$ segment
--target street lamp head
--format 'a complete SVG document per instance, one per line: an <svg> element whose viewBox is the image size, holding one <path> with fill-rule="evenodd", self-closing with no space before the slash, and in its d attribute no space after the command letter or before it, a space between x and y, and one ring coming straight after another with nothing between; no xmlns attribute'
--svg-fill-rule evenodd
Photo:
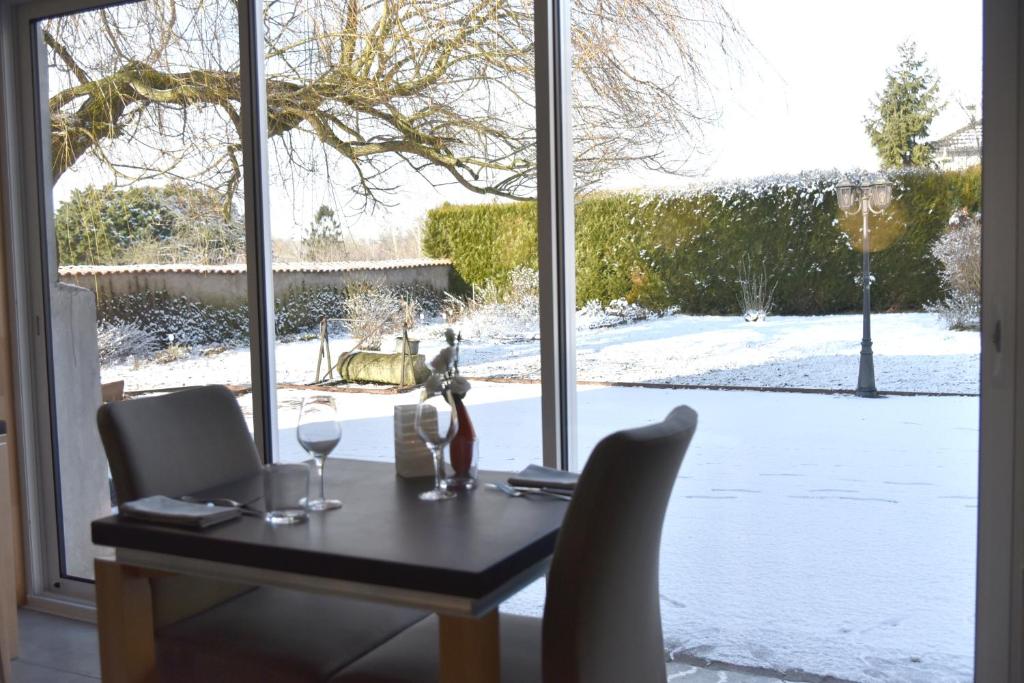
<svg viewBox="0 0 1024 683"><path fill-rule="evenodd" d="M861 190L859 185L853 183L850 179L844 178L838 183L836 187L838 202L840 209L846 212L850 211L860 199L860 194Z"/></svg>
<svg viewBox="0 0 1024 683"><path fill-rule="evenodd" d="M890 204L892 195L892 184L884 179L877 179L871 185L869 189L869 199L873 210L878 211L884 210Z"/></svg>

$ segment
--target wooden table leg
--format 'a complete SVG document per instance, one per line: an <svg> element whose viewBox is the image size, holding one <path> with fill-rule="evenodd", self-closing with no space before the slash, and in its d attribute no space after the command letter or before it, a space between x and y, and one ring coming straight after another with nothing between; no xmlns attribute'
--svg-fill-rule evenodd
<svg viewBox="0 0 1024 683"><path fill-rule="evenodd" d="M499 612L495 609L479 619L439 615L440 657L440 683L500 683L500 673Z"/></svg>
<svg viewBox="0 0 1024 683"><path fill-rule="evenodd" d="M156 669L152 598L149 580L143 573L115 561L96 559L95 565L97 621L100 649L101 675L104 683L150 683L157 680Z"/></svg>

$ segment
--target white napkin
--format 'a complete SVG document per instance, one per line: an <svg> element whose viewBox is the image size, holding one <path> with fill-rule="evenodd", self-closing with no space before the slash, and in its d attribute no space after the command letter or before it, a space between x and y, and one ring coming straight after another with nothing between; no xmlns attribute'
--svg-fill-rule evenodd
<svg viewBox="0 0 1024 683"><path fill-rule="evenodd" d="M516 475L509 477L508 483L513 486L519 486L554 489L574 490L579 476L578 474L557 469L534 465L529 465Z"/></svg>

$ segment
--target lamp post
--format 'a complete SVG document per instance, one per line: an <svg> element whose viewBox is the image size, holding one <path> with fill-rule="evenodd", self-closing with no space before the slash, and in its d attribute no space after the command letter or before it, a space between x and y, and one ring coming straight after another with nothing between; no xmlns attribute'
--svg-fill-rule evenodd
<svg viewBox="0 0 1024 683"><path fill-rule="evenodd" d="M858 379L855 395L862 397L877 398L879 395L875 384L870 323L870 270L869 215L881 213L890 204L892 184L880 178L869 182L857 183L844 178L837 186L837 196L840 209L848 215L861 212L863 216L862 233L862 277L863 305L863 331Z"/></svg>

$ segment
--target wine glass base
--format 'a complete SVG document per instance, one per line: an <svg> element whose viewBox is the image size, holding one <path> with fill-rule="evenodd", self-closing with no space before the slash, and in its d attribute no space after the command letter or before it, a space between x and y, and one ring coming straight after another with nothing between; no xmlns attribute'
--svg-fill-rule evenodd
<svg viewBox="0 0 1024 683"><path fill-rule="evenodd" d="M433 489L419 494L419 499L426 501L438 501L451 499L457 496L455 492L445 489Z"/></svg>
<svg viewBox="0 0 1024 683"><path fill-rule="evenodd" d="M265 516L265 521L272 525L291 525L303 523L307 521L308 517L306 510L302 509L287 509L267 512Z"/></svg>
<svg viewBox="0 0 1024 683"><path fill-rule="evenodd" d="M314 511L324 511L341 508L342 506L342 501L335 499L314 499L310 500L307 500L305 506L307 510Z"/></svg>

